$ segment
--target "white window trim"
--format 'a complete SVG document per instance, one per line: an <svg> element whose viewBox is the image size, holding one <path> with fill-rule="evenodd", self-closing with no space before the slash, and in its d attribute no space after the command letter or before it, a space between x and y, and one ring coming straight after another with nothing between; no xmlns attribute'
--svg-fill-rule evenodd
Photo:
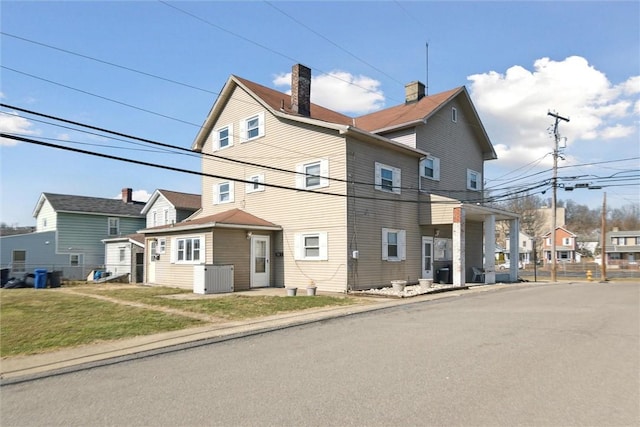
<svg viewBox="0 0 640 427"><path fill-rule="evenodd" d="M152 221L152 227L154 227L158 225L157 223L157 219L158 215L157 214L157 210L153 209L151 213Z"/></svg>
<svg viewBox="0 0 640 427"><path fill-rule="evenodd" d="M451 119L453 123L457 123L458 114L457 113L457 109L454 107L452 107L451 112Z"/></svg>
<svg viewBox="0 0 640 427"><path fill-rule="evenodd" d="M108 218L108 222L107 229L108 227L107 234L110 236L116 236L120 235L120 219L116 217L110 217ZM116 233L111 233L111 222L114 221L116 225Z"/></svg>
<svg viewBox="0 0 640 427"><path fill-rule="evenodd" d="M80 264L80 254L70 254L69 257L69 265L72 266L79 266ZM75 256L76 262L75 260L75 264L73 260Z"/></svg>
<svg viewBox="0 0 640 427"><path fill-rule="evenodd" d="M125 262L126 258L126 248L124 247L120 247L118 248L119 256L119 263L121 263Z"/></svg>
<svg viewBox="0 0 640 427"><path fill-rule="evenodd" d="M396 262L406 260L406 230L382 228L382 260L393 262ZM397 233L397 238L398 254L394 257L390 257L388 254L388 235L391 233Z"/></svg>
<svg viewBox="0 0 640 427"><path fill-rule="evenodd" d="M468 190L477 191L481 191L482 189L482 174L479 172L475 171L471 169L467 169L467 188ZM472 174L476 174L476 180L477 188L472 187L471 184L471 178Z"/></svg>
<svg viewBox="0 0 640 427"><path fill-rule="evenodd" d="M259 112L243 119L239 122L240 128L240 142L242 143L250 141L265 136L265 112ZM254 137L249 138L248 133L247 122L257 117L258 119L258 135Z"/></svg>
<svg viewBox="0 0 640 427"><path fill-rule="evenodd" d="M157 242L156 251L157 254L164 254L166 250L166 238L159 238Z"/></svg>
<svg viewBox="0 0 640 427"><path fill-rule="evenodd" d="M216 151L223 150L233 146L233 124L229 124L218 128L213 131L213 150ZM224 147L220 145L220 133L225 130L229 131L228 132L228 144Z"/></svg>
<svg viewBox="0 0 640 427"><path fill-rule="evenodd" d="M307 162L296 164L296 188L301 189L315 189L327 187L329 186L329 159L315 159ZM306 186L306 178L310 176L316 176L314 175L306 175L306 168L319 163L320 169L319 178L319 185Z"/></svg>
<svg viewBox="0 0 640 427"><path fill-rule="evenodd" d="M196 265L205 263L205 237L202 235L194 235L192 236L176 237L171 239L171 253L170 262L173 264L187 264ZM199 250L200 252L198 260L178 260L178 242L181 240L193 240L191 241L199 240Z"/></svg>
<svg viewBox="0 0 640 427"><path fill-rule="evenodd" d="M213 205L223 204L234 203L234 181L225 181L213 185ZM220 187L225 184L229 184L229 188L228 192L229 196L228 200L221 201L220 198L221 194L220 191Z"/></svg>
<svg viewBox="0 0 640 427"><path fill-rule="evenodd" d="M420 163L420 176L424 178L436 181L440 181L440 159L436 157L430 155L422 159ZM425 174L425 168L427 159L433 161L433 178Z"/></svg>
<svg viewBox="0 0 640 427"><path fill-rule="evenodd" d="M246 179L249 181L253 181L253 183L246 183L245 190L247 194L256 192L260 192L264 191L265 187L264 185L259 185L265 182L264 174L258 174L250 176ZM257 189L255 184L258 184Z"/></svg>
<svg viewBox="0 0 640 427"><path fill-rule="evenodd" d="M328 260L328 233L323 231L305 232L295 233L294 238L294 260L315 261L324 261ZM309 237L318 237L319 241L319 256L305 256L305 238Z"/></svg>
<svg viewBox="0 0 640 427"><path fill-rule="evenodd" d="M375 162L375 189L381 191L389 193L401 194L401 169L397 168L387 165L381 163ZM392 173L392 190L387 189L382 186L382 169L390 170Z"/></svg>
<svg viewBox="0 0 640 427"><path fill-rule="evenodd" d="M169 210L168 208L164 208L163 211L163 224L165 225L169 224Z"/></svg>

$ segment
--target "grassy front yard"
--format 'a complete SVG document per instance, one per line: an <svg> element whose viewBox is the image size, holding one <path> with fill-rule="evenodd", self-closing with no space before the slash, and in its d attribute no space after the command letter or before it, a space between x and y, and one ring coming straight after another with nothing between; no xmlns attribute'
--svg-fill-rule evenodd
<svg viewBox="0 0 640 427"><path fill-rule="evenodd" d="M162 311L167 309L203 314L222 320L239 320L267 316L279 313L303 310L307 308L353 304L355 299L323 296L290 298L273 296L246 296L232 295L215 298L182 299L168 298L167 295L187 293L191 291L160 287L127 287L90 285L73 287L73 291L86 295L71 294L60 289L0 289L0 353L2 357L33 354L74 346L175 330L207 324L203 321L179 314ZM115 302L96 299L90 295L105 296L119 301L146 304L142 308Z"/></svg>

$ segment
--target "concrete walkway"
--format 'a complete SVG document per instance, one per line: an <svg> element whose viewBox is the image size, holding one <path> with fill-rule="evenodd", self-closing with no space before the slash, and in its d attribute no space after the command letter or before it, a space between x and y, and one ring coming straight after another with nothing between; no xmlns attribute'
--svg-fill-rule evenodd
<svg viewBox="0 0 640 427"><path fill-rule="evenodd" d="M410 304L482 292L527 286L541 286L539 282L510 284L480 285L467 288L453 288L439 289L437 293L428 293L409 298L361 297L358 304L347 306L315 308L301 311L242 321L217 321L205 326L82 346L29 356L18 356L5 358L0 361L0 384L15 383L44 377L123 361L212 343L335 318L402 305ZM286 296L286 290L282 288L265 288L235 294L260 296L269 295ZM184 298L214 298L227 295L206 295L184 294ZM345 294L332 294L337 297ZM333 295L328 293L318 293L325 295Z"/></svg>

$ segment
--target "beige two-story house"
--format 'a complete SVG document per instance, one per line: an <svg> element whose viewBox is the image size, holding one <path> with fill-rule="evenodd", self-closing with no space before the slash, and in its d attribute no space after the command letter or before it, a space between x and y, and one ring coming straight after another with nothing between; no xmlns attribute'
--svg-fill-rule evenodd
<svg viewBox="0 0 640 427"><path fill-rule="evenodd" d="M312 282L319 290L340 292L386 286L393 280L407 280L410 284L426 277L461 285L472 278L472 266L485 268L484 281L495 282L493 256L485 257L484 252L494 254L495 220L508 220L517 231L517 215L483 206L483 162L497 157L465 87L426 97L423 83L416 82L406 85L406 103L360 117L349 117L310 102L312 70L299 64L293 67L291 96L233 75L228 79L191 147L202 155L202 209L186 221L141 230L149 245L162 239L164 252L147 261L147 283L191 287L200 280L202 265L225 265L233 267L233 290L270 286L306 286ZM516 242L512 259L518 259Z"/></svg>

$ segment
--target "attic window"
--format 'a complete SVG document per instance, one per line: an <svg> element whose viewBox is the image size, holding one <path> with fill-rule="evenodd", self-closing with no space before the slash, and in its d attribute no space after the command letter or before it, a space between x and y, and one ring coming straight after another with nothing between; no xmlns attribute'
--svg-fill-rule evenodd
<svg viewBox="0 0 640 427"><path fill-rule="evenodd" d="M454 106L451 111L451 118L452 122L457 123L457 110Z"/></svg>

